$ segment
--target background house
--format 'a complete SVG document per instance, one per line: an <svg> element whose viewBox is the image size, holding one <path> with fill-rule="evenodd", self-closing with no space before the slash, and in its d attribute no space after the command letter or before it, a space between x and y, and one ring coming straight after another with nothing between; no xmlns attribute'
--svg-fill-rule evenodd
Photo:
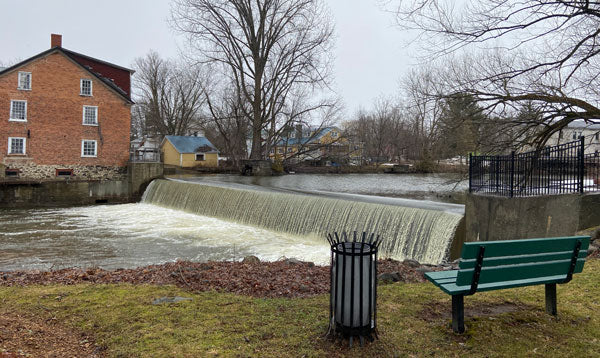
<svg viewBox="0 0 600 358"><path fill-rule="evenodd" d="M204 137L188 136L165 136L161 144L161 148L164 164L186 168L201 167L205 167L214 168L218 167L218 151L210 141Z"/></svg>
<svg viewBox="0 0 600 358"><path fill-rule="evenodd" d="M322 127L314 128L297 126L292 130L284 131L283 137L275 145L270 151L269 158L273 160L282 159L287 159L292 162L309 162L313 164L360 164L362 153L362 145L353 142L344 136L339 128L335 127Z"/></svg>
<svg viewBox="0 0 600 358"><path fill-rule="evenodd" d="M600 155L600 124L588 124L582 121L573 121L568 124L568 126L552 136L546 145L553 145L570 142L577 140L582 136L584 137L585 149L585 154L595 154Z"/></svg>
<svg viewBox="0 0 600 358"><path fill-rule="evenodd" d="M160 156L161 140L156 137L149 137L145 136L131 141L131 147L130 152L131 156L130 160L136 162L160 162L161 160Z"/></svg>
<svg viewBox="0 0 600 358"><path fill-rule="evenodd" d="M49 179L63 176L90 179L117 179L125 175L129 156L130 124L131 120L130 76L134 71L123 67L62 48L62 36L52 34L50 49L0 71L0 143L0 161L7 176L25 179Z"/></svg>

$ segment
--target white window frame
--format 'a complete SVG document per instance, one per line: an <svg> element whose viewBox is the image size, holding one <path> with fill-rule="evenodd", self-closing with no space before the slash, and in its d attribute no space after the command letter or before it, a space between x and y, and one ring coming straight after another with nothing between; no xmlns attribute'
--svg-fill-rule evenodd
<svg viewBox="0 0 600 358"><path fill-rule="evenodd" d="M24 137L8 137L8 154L19 155L26 155L26 143L27 139ZM23 141L23 152L21 153L16 153L11 151L12 146L11 143L13 139L22 139Z"/></svg>
<svg viewBox="0 0 600 358"><path fill-rule="evenodd" d="M11 100L10 105L9 121L27 122L27 100ZM14 102L23 102L25 103L24 114L25 119L12 118L13 112L13 106Z"/></svg>
<svg viewBox="0 0 600 358"><path fill-rule="evenodd" d="M93 96L93 81L90 79L81 79L80 82L80 95L83 96ZM90 92L89 94L85 93L83 93L83 85L84 81L89 81L90 87Z"/></svg>
<svg viewBox="0 0 600 358"><path fill-rule="evenodd" d="M31 72L18 71L18 84L17 89L20 90L26 90L30 91L32 88L32 76ZM28 88L24 87L21 86L21 79L23 75L28 76L29 76L29 86Z"/></svg>
<svg viewBox="0 0 600 358"><path fill-rule="evenodd" d="M81 146L81 157L86 157L93 158L97 157L98 151L97 142L96 140L82 139ZM84 151L86 141L87 142L93 142L94 144L94 155L86 155Z"/></svg>
<svg viewBox="0 0 600 358"><path fill-rule="evenodd" d="M88 106L84 105L83 107L82 118L82 123L83 125L92 126L98 126L98 107L96 106ZM95 123L86 123L86 108L94 108L95 110Z"/></svg>
<svg viewBox="0 0 600 358"><path fill-rule="evenodd" d="M206 158L205 153L195 153L195 161L206 161ZM200 155L202 156L202 159L198 159L199 154Z"/></svg>

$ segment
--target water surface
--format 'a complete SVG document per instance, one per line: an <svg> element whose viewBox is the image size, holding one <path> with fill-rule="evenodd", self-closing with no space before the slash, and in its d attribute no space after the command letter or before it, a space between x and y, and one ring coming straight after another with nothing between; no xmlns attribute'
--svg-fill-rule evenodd
<svg viewBox="0 0 600 358"><path fill-rule="evenodd" d="M259 187L309 193L314 192L326 192L355 194L390 197L398 197L454 203L460 202L461 196L468 188L468 181L462 180L461 175L442 173L440 174L299 174L265 177L259 177L221 174L197 176L185 175L170 176L182 180L208 183L212 182L220 184L228 183L234 187L238 185Z"/></svg>
<svg viewBox="0 0 600 358"><path fill-rule="evenodd" d="M285 256L326 265L329 259L329 248L323 238L309 237L300 237L238 224L152 205L139 203L135 204L107 205L58 209L0 210L0 271L27 269L55 269L69 267L99 267L107 269L129 268L178 260L206 261L211 260L239 260L247 255L256 255L262 260L273 261Z"/></svg>

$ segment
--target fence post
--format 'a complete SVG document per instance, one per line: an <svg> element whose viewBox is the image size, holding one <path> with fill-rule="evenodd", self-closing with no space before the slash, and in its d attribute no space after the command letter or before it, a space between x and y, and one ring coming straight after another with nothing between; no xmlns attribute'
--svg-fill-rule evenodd
<svg viewBox="0 0 600 358"><path fill-rule="evenodd" d="M473 167L472 157L472 153L469 153L469 192L472 192L472 177L473 171L472 167Z"/></svg>
<svg viewBox="0 0 600 358"><path fill-rule="evenodd" d="M511 153L511 157L510 176L510 197L512 198L514 194L514 181L515 161L515 151L512 151Z"/></svg>
<svg viewBox="0 0 600 358"><path fill-rule="evenodd" d="M585 171L584 164L585 159L584 156L584 136L580 136L580 140L578 156L579 166L578 165L579 171L579 193L583 194L584 192L584 169Z"/></svg>

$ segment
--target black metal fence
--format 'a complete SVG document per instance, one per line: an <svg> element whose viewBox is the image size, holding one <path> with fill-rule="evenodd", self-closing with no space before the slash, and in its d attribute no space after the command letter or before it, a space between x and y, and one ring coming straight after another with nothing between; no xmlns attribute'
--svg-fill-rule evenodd
<svg viewBox="0 0 600 358"><path fill-rule="evenodd" d="M511 197L544 195L570 193L581 193L600 190L600 156L596 154L584 154L584 137L576 141L524 153L518 153L513 152L509 155L492 155L477 156L469 155L469 191Z"/></svg>

